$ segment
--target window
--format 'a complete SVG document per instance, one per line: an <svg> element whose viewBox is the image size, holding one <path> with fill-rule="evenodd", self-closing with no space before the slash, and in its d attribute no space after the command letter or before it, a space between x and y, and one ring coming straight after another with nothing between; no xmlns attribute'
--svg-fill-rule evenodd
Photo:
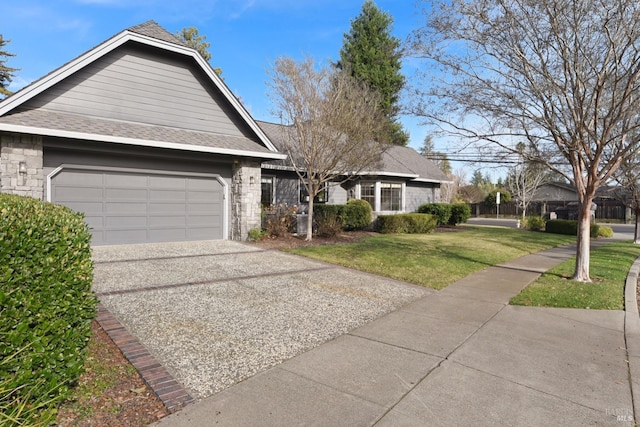
<svg viewBox="0 0 640 427"><path fill-rule="evenodd" d="M274 203L274 177L261 177L261 205L264 207L272 206Z"/></svg>
<svg viewBox="0 0 640 427"><path fill-rule="evenodd" d="M402 204L402 185L397 183L381 183L381 211L400 211Z"/></svg>
<svg viewBox="0 0 640 427"><path fill-rule="evenodd" d="M323 189L318 193L314 199L314 203L327 203L328 199L328 187L325 182ZM300 182L299 203L304 204L309 203L309 197L308 193L304 184Z"/></svg>
<svg viewBox="0 0 640 427"><path fill-rule="evenodd" d="M375 182L361 182L361 199L367 201L375 212L375 208L376 210L375 203Z"/></svg>

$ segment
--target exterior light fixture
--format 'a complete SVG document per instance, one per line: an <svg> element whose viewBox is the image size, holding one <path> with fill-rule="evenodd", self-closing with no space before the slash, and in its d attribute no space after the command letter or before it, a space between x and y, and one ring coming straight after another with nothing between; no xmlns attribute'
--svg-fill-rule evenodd
<svg viewBox="0 0 640 427"><path fill-rule="evenodd" d="M19 174L24 175L28 174L27 173L27 169L26 162L22 161L18 163L18 170Z"/></svg>
<svg viewBox="0 0 640 427"><path fill-rule="evenodd" d="M250 176L249 181L250 185L253 185L255 183L255 179L254 176Z"/></svg>

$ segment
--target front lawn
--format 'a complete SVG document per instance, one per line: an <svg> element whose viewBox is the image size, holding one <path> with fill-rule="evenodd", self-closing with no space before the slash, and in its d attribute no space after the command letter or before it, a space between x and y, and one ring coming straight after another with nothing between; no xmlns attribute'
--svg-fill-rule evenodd
<svg viewBox="0 0 640 427"><path fill-rule="evenodd" d="M640 255L640 245L635 245L629 242L616 242L591 250L590 275L593 283L583 283L570 280L575 268L575 258L565 261L547 272L510 301L513 305L577 308L624 310L624 286L628 272L632 264Z"/></svg>
<svg viewBox="0 0 640 427"><path fill-rule="evenodd" d="M462 227L456 231L419 235L400 234L396 235L380 235L369 237L357 243L306 247L289 250L292 253L432 288L441 289L463 277L490 266L549 248L574 243L576 237L550 234L507 228L471 227Z"/></svg>

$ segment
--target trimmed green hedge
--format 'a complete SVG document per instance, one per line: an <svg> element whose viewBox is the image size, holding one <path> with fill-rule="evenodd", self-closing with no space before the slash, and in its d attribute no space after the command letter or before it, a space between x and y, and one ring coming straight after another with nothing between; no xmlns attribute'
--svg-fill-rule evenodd
<svg viewBox="0 0 640 427"><path fill-rule="evenodd" d="M0 194L0 324L0 425L12 417L26 424L48 424L55 419L55 408L78 378L83 368L85 352L90 334L91 322L95 315L96 299L91 291L93 269L90 247L90 234L82 216L66 208L30 198L4 194Z"/></svg>
<svg viewBox="0 0 640 427"><path fill-rule="evenodd" d="M411 213L407 214L383 215L377 217L377 228L380 233L397 233L420 234L424 234L433 232L437 225L437 219L433 215L416 213Z"/></svg>
<svg viewBox="0 0 640 427"><path fill-rule="evenodd" d="M578 225L578 221L574 220L560 220L556 219L547 221L545 225L545 231L551 233L557 234L572 235L577 235ZM599 226L593 222L590 226L590 236L594 238L598 237L599 230Z"/></svg>
<svg viewBox="0 0 640 427"><path fill-rule="evenodd" d="M321 204L314 205L314 221L318 235L331 237L343 230L359 230L368 227L373 222L373 212L371 206L367 201L356 199L352 199L345 205Z"/></svg>
<svg viewBox="0 0 640 427"><path fill-rule="evenodd" d="M350 199L344 207L342 212L344 228L347 230L360 230L370 226L373 220L373 211L370 204L366 200L356 199Z"/></svg>
<svg viewBox="0 0 640 427"><path fill-rule="evenodd" d="M451 205L443 203L427 203L419 206L417 211L418 213L427 214L433 215L436 220L438 225L443 225L448 224L449 220L451 216Z"/></svg>
<svg viewBox="0 0 640 427"><path fill-rule="evenodd" d="M455 226L455 225L467 222L471 215L471 206L465 203L456 204L436 203L427 203L419 206L417 212L420 213L433 215L437 220L438 225L448 225Z"/></svg>
<svg viewBox="0 0 640 427"><path fill-rule="evenodd" d="M457 204L453 204L449 206L451 206L451 214L449 218L448 225L454 226L462 223L466 223L471 216L471 208L469 204L465 203L461 203Z"/></svg>

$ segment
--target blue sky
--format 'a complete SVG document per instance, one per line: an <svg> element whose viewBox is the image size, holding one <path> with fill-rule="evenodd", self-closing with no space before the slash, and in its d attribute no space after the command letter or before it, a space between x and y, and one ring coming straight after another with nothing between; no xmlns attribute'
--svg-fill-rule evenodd
<svg viewBox="0 0 640 427"><path fill-rule="evenodd" d="M343 41L343 34L350 30L350 21L360 13L362 4L360 0L81 0L8 0L3 3L0 21L0 34L11 41L6 50L17 55L9 60L8 65L19 69L10 90L16 91L125 29L152 19L173 33L185 27L196 26L211 44L212 66L222 68L225 82L236 95L240 97L255 119L274 121L267 92L267 72L276 57L283 55L299 59L308 54L325 65L327 60L337 60ZM375 0L378 7L394 17L393 34L404 41L411 31L425 22L413 0ZM413 117L402 117L402 122L411 135L410 145L418 149L428 131ZM407 61L403 73L409 77L411 70Z"/></svg>

